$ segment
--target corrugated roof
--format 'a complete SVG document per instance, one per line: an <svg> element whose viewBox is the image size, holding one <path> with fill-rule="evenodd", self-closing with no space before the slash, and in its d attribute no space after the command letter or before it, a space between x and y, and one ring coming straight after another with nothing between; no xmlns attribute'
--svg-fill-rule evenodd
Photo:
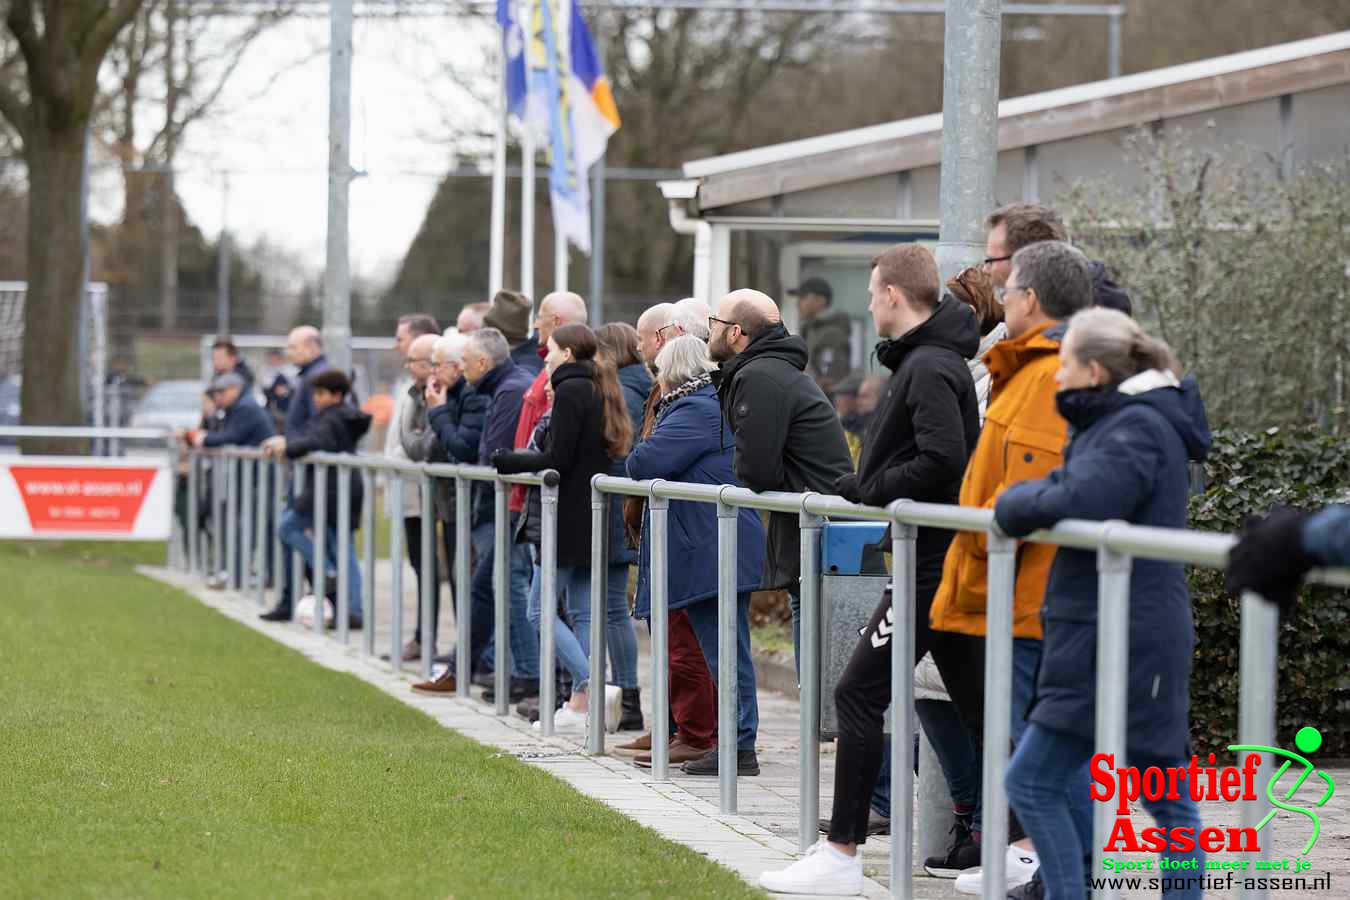
<svg viewBox="0 0 1350 900"><path fill-rule="evenodd" d="M1000 101L1000 149L1009 149L1245 103L1287 93L1350 82L1350 30L1300 41ZM932 164L940 159L942 115L938 113L687 162L682 169L687 178L701 178L700 205L707 208Z"/></svg>

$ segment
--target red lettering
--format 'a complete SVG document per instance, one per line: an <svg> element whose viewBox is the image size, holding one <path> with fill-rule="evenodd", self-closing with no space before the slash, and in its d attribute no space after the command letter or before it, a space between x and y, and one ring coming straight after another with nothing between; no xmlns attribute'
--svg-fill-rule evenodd
<svg viewBox="0 0 1350 900"><path fill-rule="evenodd" d="M1090 768L1091 781L1090 792L1091 799L1095 801L1109 801L1114 795L1114 784L1111 777L1110 770L1114 765L1114 754L1097 753L1092 758ZM1102 786L1099 793L1098 785Z"/></svg>
<svg viewBox="0 0 1350 900"><path fill-rule="evenodd" d="M1194 839L1194 829L1187 827L1172 828L1170 835L1171 849L1178 852L1190 852L1194 850L1196 845Z"/></svg>
<svg viewBox="0 0 1350 900"><path fill-rule="evenodd" d="M1250 827L1244 828L1227 828L1228 842L1228 852L1259 852L1260 848L1257 843L1257 830Z"/></svg>
<svg viewBox="0 0 1350 900"><path fill-rule="evenodd" d="M1120 788L1117 811L1120 816L1128 816L1129 812L1128 802L1139 800L1142 783L1138 769L1132 766L1125 769L1117 769L1120 783Z"/></svg>
<svg viewBox="0 0 1350 900"><path fill-rule="evenodd" d="M1224 800L1228 802L1236 802L1240 796L1238 789L1241 781L1241 775L1235 767L1225 767L1220 774L1220 792Z"/></svg>
<svg viewBox="0 0 1350 900"><path fill-rule="evenodd" d="M1142 840L1145 847L1149 852L1162 853L1166 848L1167 844L1166 833L1164 829L1157 827L1148 827L1142 833Z"/></svg>
<svg viewBox="0 0 1350 900"><path fill-rule="evenodd" d="M1253 779L1257 767L1262 763L1260 754L1248 752L1243 763L1243 777L1244 791L1242 795L1243 800L1253 800L1257 799L1253 786Z"/></svg>
<svg viewBox="0 0 1350 900"><path fill-rule="evenodd" d="M1168 777L1168 790L1166 798L1170 800L1179 800L1180 798L1177 787L1177 777L1186 778L1186 770L1181 767L1170 767L1166 770Z"/></svg>
<svg viewBox="0 0 1350 900"><path fill-rule="evenodd" d="M1223 833L1220 829L1211 827L1202 830L1199 837L1199 845L1207 853L1216 853L1223 849L1224 845L1224 838Z"/></svg>
<svg viewBox="0 0 1350 900"><path fill-rule="evenodd" d="M1133 829L1131 820L1127 817L1122 817L1117 819L1104 850L1115 852L1142 852ZM1116 845L1117 841L1124 842L1124 847L1119 849Z"/></svg>
<svg viewBox="0 0 1350 900"><path fill-rule="evenodd" d="M1188 786L1189 794L1193 800L1198 801L1203 799L1203 788L1200 783L1200 770L1198 764L1198 757L1193 755L1191 762L1186 769L1189 783Z"/></svg>
<svg viewBox="0 0 1350 900"><path fill-rule="evenodd" d="M1210 766L1206 771L1208 778L1208 790L1204 798L1212 801L1220 799L1217 792L1216 780L1217 772L1213 767L1215 763L1215 755L1211 753L1209 757Z"/></svg>
<svg viewBox="0 0 1350 900"><path fill-rule="evenodd" d="M1165 777L1161 769L1154 767L1149 767L1143 774L1143 794L1149 801L1156 801L1161 799L1164 793L1165 785Z"/></svg>

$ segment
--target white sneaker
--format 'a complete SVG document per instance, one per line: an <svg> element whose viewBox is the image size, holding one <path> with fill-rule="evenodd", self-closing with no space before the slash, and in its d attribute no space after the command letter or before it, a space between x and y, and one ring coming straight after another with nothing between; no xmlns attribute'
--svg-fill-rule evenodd
<svg viewBox="0 0 1350 900"><path fill-rule="evenodd" d="M844 896L861 895L863 890L863 870L860 858L848 856L829 846L825 839L821 839L808 849L804 857L783 870L762 873L759 880L760 887L775 893Z"/></svg>
<svg viewBox="0 0 1350 900"><path fill-rule="evenodd" d="M580 733L585 732L587 728L588 716L584 713L580 713L573 710L565 704L554 712L554 733ZM532 727L536 730L542 730L542 719L533 723Z"/></svg>
<svg viewBox="0 0 1350 900"><path fill-rule="evenodd" d="M622 715L622 689L615 685L606 684L604 690L605 730L611 734L617 733Z"/></svg>
<svg viewBox="0 0 1350 900"><path fill-rule="evenodd" d="M1039 866L1039 858L1035 851L1011 845L1007 849L1005 861L1005 873L1007 889L1011 890L1030 881ZM980 895L982 891L982 870L974 869L958 876L955 883L956 892L968 895Z"/></svg>

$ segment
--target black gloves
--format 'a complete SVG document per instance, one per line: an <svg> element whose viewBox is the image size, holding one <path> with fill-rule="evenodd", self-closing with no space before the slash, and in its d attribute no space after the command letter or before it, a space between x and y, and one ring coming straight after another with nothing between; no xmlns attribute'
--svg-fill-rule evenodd
<svg viewBox="0 0 1350 900"><path fill-rule="evenodd" d="M1285 507L1275 507L1266 519L1252 522L1242 531L1239 541L1230 552L1225 578L1225 589L1235 594L1248 590L1256 592L1269 601L1277 603L1285 615L1295 606L1302 577L1315 564L1302 546L1302 526L1308 514Z"/></svg>
<svg viewBox="0 0 1350 900"><path fill-rule="evenodd" d="M833 489L836 494L843 497L850 502L861 503L857 477L856 473L848 473L837 478L833 485Z"/></svg>

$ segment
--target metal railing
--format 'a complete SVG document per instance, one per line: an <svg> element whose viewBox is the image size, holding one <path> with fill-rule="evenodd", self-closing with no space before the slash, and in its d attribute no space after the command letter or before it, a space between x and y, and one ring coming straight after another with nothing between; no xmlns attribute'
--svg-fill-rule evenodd
<svg viewBox="0 0 1350 900"><path fill-rule="evenodd" d="M982 880L986 899L1006 894L1007 799L1003 779L1009 761L1015 541L996 529L991 510L901 500L880 509L817 493L757 493L737 486L696 484L597 475L592 481L592 574L607 570L609 495L639 496L648 502L650 515L652 777L669 781L668 517L670 500L716 504L717 518L718 617L718 762L720 811L737 812L736 742L737 509L797 514L801 531L801 674L799 843L804 850L816 840L819 811L820 616L820 531L827 519L885 522L892 527L892 785L891 894L909 897L913 867L913 662L916 543L919 526L977 532L987 539L988 569L984 728ZM453 479L456 502L456 551L454 581L457 610L456 694L470 695L470 484L490 481L494 490L495 713L509 714L510 624L508 485L523 484L541 487L540 717L543 735L553 734L558 505L556 472L503 476L490 467L400 462L359 455L315 454L296 461L264 461L258 451L228 448L189 452L189 568L203 574L208 554L218 572L221 561L264 603L260 558L266 539L265 498L280 516L285 501L284 476L291 467L297 494L310 467L316 480L314 594L321 603L325 584L326 478L337 470L337 638L347 643L347 549L350 539L350 471L361 471L367 495L363 518L365 656L373 655L375 610L374 485L377 473L393 480L417 479L421 489L421 559L430 561L435 551L433 480ZM1095 751L1126 758L1129 604L1132 560L1140 557L1222 569L1235 538L1231 535L1068 519L1027 537L1028 541L1096 552L1099 578ZM1274 746L1278 609L1253 593L1241 597L1239 743ZM393 611L390 663L402 670L402 490L386 490L392 513L390 529ZM591 577L590 671L602 683L606 666L606 578ZM196 505L201 462L213 456L228 462L213 468L213 542L205 545L197 533ZM431 677L431 603L437 582L421 578L421 673ZM605 753L605 703L591 702L585 748L592 754ZM1094 809L1094 869L1101 873L1102 853L1114 820L1109 803ZM1242 805L1242 826L1255 828L1268 810L1264 797ZM1312 572L1309 581L1350 588L1350 569ZM303 572L299 553L292 553L293 583L298 587ZM313 628L322 634L322 610L316 606ZM239 504L233 500L241 485L251 486ZM1097 898L1115 897L1112 889L1097 889ZM279 538L274 539L274 560L282 560ZM256 580L249 582L249 562L255 562ZM1238 763L1250 756L1271 756L1243 750ZM1244 897L1265 896L1262 890L1247 890ZM278 603L282 578L275 578Z"/></svg>

